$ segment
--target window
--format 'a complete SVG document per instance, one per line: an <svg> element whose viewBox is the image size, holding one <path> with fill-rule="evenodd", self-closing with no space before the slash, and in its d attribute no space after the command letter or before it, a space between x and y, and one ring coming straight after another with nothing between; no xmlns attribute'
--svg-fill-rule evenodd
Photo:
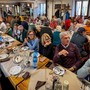
<svg viewBox="0 0 90 90"><path fill-rule="evenodd" d="M87 16L88 12L88 7L89 1L87 0L76 0L76 4L75 7L76 7L75 11L75 15L80 15Z"/></svg>
<svg viewBox="0 0 90 90"><path fill-rule="evenodd" d="M82 10L82 15L85 16L87 15L88 5L88 1L83 1Z"/></svg>
<svg viewBox="0 0 90 90"><path fill-rule="evenodd" d="M81 13L81 1L77 1L76 4L76 15L80 15Z"/></svg>

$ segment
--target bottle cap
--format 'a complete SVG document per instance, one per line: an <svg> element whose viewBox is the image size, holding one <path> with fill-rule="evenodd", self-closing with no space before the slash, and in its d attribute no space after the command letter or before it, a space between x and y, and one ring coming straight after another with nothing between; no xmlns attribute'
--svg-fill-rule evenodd
<svg viewBox="0 0 90 90"><path fill-rule="evenodd" d="M68 86L69 84L69 83L66 79L64 82L64 86Z"/></svg>

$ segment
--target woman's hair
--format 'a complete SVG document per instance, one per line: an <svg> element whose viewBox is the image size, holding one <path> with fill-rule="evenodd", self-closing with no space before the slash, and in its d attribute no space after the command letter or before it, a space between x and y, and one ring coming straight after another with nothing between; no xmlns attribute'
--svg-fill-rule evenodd
<svg viewBox="0 0 90 90"><path fill-rule="evenodd" d="M50 34L44 33L41 38L41 42L43 46L45 43L44 44L45 40L50 40L51 42L51 37L48 35Z"/></svg>
<svg viewBox="0 0 90 90"><path fill-rule="evenodd" d="M90 20L86 20L85 26L86 25L90 25Z"/></svg>
<svg viewBox="0 0 90 90"><path fill-rule="evenodd" d="M20 25L16 23L13 25L18 27Z"/></svg>
<svg viewBox="0 0 90 90"><path fill-rule="evenodd" d="M33 32L34 36L34 40L36 38L36 34L33 30L29 30L27 34L28 37L29 33Z"/></svg>

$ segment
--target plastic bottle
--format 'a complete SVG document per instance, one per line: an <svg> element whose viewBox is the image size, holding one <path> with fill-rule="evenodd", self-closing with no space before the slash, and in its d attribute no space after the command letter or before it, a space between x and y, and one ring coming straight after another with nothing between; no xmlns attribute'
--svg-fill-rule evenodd
<svg viewBox="0 0 90 90"><path fill-rule="evenodd" d="M37 68L38 60L37 53L38 52L34 51L33 56L33 68Z"/></svg>
<svg viewBox="0 0 90 90"><path fill-rule="evenodd" d="M0 34L0 42L4 41L3 40L2 36Z"/></svg>

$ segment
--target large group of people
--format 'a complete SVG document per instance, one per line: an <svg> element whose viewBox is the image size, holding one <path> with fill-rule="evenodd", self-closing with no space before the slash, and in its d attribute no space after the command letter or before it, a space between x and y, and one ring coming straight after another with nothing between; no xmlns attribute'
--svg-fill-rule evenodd
<svg viewBox="0 0 90 90"><path fill-rule="evenodd" d="M90 36L90 20L87 18L85 22L85 24L83 20L80 22L82 18L80 18L80 20L77 18L72 18L68 17L65 21L61 20L55 16L53 16L51 22L46 16L42 16L45 18L40 17L40 16L34 19L29 17L24 17L24 19L22 22L19 16L14 16L11 22L12 23L4 22L3 22L2 18L0 21L0 31L1 31L8 34L9 35L14 38L21 42L22 42L22 46L27 45L30 49L31 50L35 50L44 56L52 60L53 60L54 63L57 63L63 66L69 70L73 72L76 72L78 69L78 73L77 71L78 76L82 78L88 76L86 75L90 73L90 70L87 68L90 68L89 62L90 62L89 55L90 57L90 49L89 52L85 51L84 44L88 42L89 41L86 35L89 34ZM82 60L83 57L87 57L86 63L84 62ZM39 28L35 27L39 25L40 26L38 31L38 29ZM33 27L30 28L30 24L32 26L33 24ZM86 64L82 67L83 64L84 63ZM82 68L80 69L79 69L81 66ZM84 68L85 67L86 65L86 68ZM73 35L72 33L73 31Z"/></svg>

